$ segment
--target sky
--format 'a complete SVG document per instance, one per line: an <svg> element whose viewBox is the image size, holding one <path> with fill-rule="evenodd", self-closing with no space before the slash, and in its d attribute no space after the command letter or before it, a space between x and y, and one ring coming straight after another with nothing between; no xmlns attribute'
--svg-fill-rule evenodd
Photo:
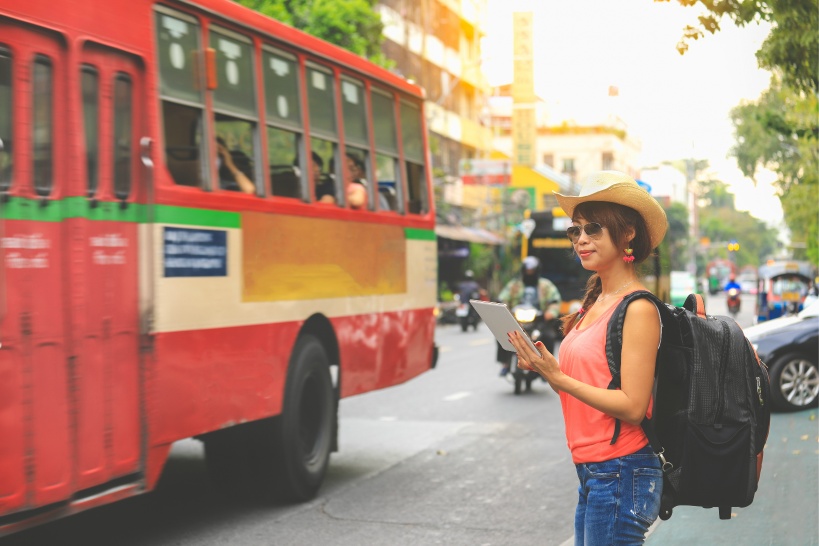
<svg viewBox="0 0 819 546"><path fill-rule="evenodd" d="M687 158L708 159L714 176L727 184L736 197L736 206L775 227L781 225L782 209L771 185L775 175L767 171L759 172L755 182L744 177L728 154L735 141L729 111L743 100L755 100L769 85L770 73L759 68L755 55L768 33L769 26L754 24L739 28L725 18L718 33L691 42L684 56L675 49L686 25L695 25L703 7L681 7L676 0L657 2L650 0L488 0L486 36L482 44L483 66L491 86L512 82L512 12L529 10L534 14L535 92L550 105L550 123L572 118L579 124L599 122L614 112L625 121L629 134L641 140L642 148L638 167L653 167L662 161ZM619 88L618 97L607 96L610 85Z"/></svg>

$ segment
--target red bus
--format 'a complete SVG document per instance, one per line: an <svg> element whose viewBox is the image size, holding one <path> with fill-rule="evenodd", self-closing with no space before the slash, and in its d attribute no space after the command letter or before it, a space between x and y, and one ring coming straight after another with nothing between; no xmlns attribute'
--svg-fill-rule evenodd
<svg viewBox="0 0 819 546"><path fill-rule="evenodd" d="M154 489L175 440L201 438L214 480L243 492L300 501L316 496L337 441L340 398L402 383L434 367L437 354L434 339L437 268L431 176L422 89L362 58L226 0L85 0L81 2L24 1L0 3L0 436L0 535ZM360 171L355 181L349 177L353 163ZM353 203L351 188L365 201Z"/></svg>

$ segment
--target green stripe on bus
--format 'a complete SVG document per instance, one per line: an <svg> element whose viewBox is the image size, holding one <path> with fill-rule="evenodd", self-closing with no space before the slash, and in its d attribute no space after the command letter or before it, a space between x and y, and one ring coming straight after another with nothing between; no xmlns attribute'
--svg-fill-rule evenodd
<svg viewBox="0 0 819 546"><path fill-rule="evenodd" d="M241 228L241 213L219 211L162 205L156 205L154 209L155 213L154 218L154 223L230 228Z"/></svg>
<svg viewBox="0 0 819 546"><path fill-rule="evenodd" d="M93 202L84 197L69 197L64 199L64 218L85 218L95 221L116 221L141 223L145 222L146 216L146 206L142 204L129 203L124 207L118 202L111 202L105 201Z"/></svg>
<svg viewBox="0 0 819 546"><path fill-rule="evenodd" d="M436 241L436 236L435 231L430 229L410 228L405 228L405 235L408 240L427 240Z"/></svg>
<svg viewBox="0 0 819 546"><path fill-rule="evenodd" d="M47 198L43 200L39 199L33 199L10 196L6 202L0 201L0 218L11 220L33 220L47 222L60 222L63 218L62 205L60 201L55 201Z"/></svg>

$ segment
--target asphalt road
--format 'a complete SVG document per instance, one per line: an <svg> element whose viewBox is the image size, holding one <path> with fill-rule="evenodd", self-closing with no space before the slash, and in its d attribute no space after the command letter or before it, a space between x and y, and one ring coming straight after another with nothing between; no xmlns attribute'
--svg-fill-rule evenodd
<svg viewBox="0 0 819 546"><path fill-rule="evenodd" d="M147 495L99 508L0 540L2 546L40 545L127 546L289 545L370 546L464 545L567 546L573 543L573 520L577 481L566 444L558 398L545 383L536 383L532 392L515 396L509 383L498 376L493 337L483 325L477 332L462 333L456 326L440 326L435 335L442 352L437 368L400 386L343 400L340 409L340 452L333 455L325 484L314 501L296 506L264 506L226 503L209 484L200 443L189 439L176 443L158 489ZM817 545L819 508L817 411L774 415L759 490L752 506L738 510L731 521L719 520L716 510L677 506L670 521L656 523L647 542L656 545ZM709 314L725 314L723 296L710 296L705 304ZM749 295L737 322L751 324L753 301Z"/></svg>

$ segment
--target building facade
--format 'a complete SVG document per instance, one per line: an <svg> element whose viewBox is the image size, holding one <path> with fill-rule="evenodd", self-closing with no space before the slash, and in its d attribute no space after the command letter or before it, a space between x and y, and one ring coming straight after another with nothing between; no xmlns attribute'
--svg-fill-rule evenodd
<svg viewBox="0 0 819 546"><path fill-rule="evenodd" d="M394 70L423 87L427 94L426 108L434 177L438 179L457 176L459 163L463 159L487 157L492 147L492 140L487 117L488 112L487 99L490 89L482 70L480 45L484 32L484 20L486 12L486 0L381 0L376 8L382 18L385 40L382 48L385 55L396 63Z"/></svg>

